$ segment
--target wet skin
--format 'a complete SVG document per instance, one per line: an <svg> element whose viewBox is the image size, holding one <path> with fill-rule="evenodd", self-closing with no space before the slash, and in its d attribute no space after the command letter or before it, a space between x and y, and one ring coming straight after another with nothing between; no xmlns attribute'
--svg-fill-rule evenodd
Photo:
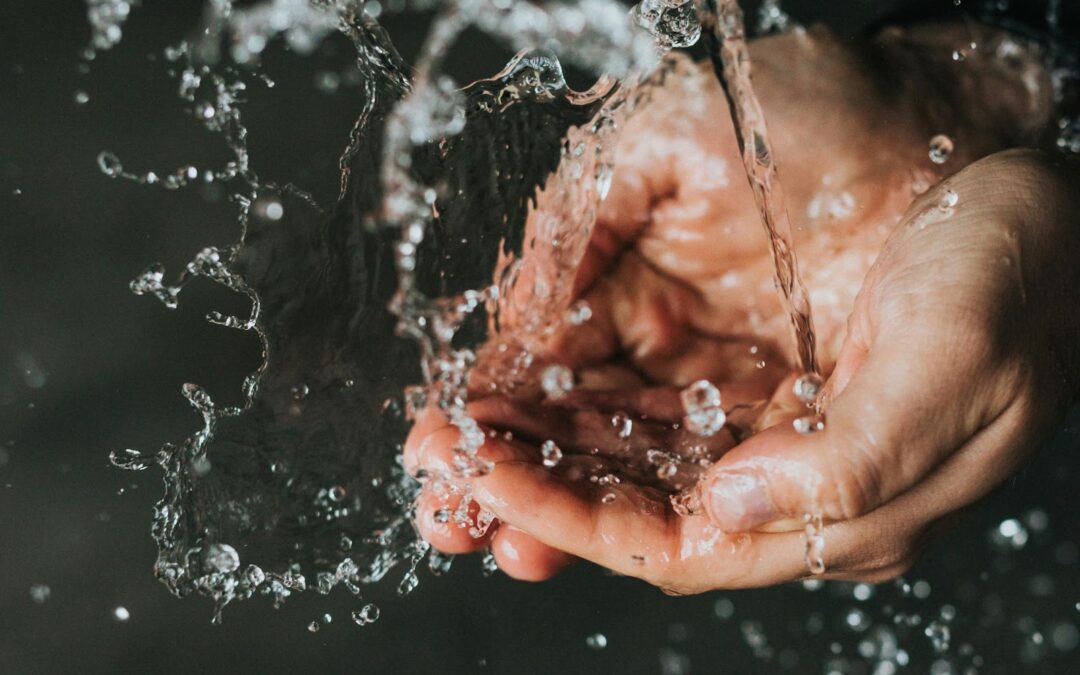
<svg viewBox="0 0 1080 675"><path fill-rule="evenodd" d="M1000 34L975 27L942 26L886 33L872 44L851 47L818 30L754 43L755 87L766 111L813 307L826 386L820 403L828 423L818 434L796 434L790 421L808 411L792 394L791 331L777 301L763 232L741 167L723 96L708 71L683 60L656 99L630 121L619 144L614 182L575 280L593 319L552 339L540 359L571 365L581 384L561 402L476 395L468 410L490 434L479 454L495 464L485 476L428 481L416 506L419 531L438 549L456 554L491 548L501 569L516 578L540 581L580 558L678 593L774 584L805 577L803 513L824 516L826 578L874 581L906 571L931 535L1017 470L1055 425L1076 391L1080 331L1075 316L1080 294L1077 166L1037 148L1053 120L1047 76L1030 56L995 57L1010 50ZM436 410L421 413L405 445L406 467L426 475L450 475L458 433ZM705 442L680 427L679 387L706 378L718 385L733 422ZM692 515L679 515L669 505L670 486L652 475L644 453L656 447L714 463L686 470L700 506ZM477 538L438 512L456 508L465 484L471 488L473 519L482 507L496 518ZM956 139L956 152L940 167L927 158L928 140L941 132ZM984 47L960 67L950 63L952 45L975 38ZM565 455L553 470L541 465L540 443L555 440ZM621 440L610 422L613 411L629 412L635 433ZM582 478L618 468L622 482L605 486Z"/></svg>

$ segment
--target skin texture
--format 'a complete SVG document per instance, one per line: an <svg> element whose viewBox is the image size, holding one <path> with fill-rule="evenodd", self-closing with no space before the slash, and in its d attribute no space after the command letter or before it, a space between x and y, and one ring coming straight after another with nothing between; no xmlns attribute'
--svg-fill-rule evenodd
<svg viewBox="0 0 1080 675"><path fill-rule="evenodd" d="M541 581L580 557L678 594L775 584L808 576L802 515L823 516L825 577L875 582L906 571L929 538L1015 471L1051 430L1075 393L1080 333L1074 316L1080 285L1077 168L1052 154L1009 147L1038 145L1051 117L1046 76L1032 57L999 58L1003 36L971 25L886 31L873 45L844 46L819 29L754 43L755 84L766 111L815 315L820 360L828 379L819 404L827 419L824 431L799 435L790 422L810 411L792 395L790 329L776 298L765 240L741 167L723 96L708 71L683 60L656 99L629 122L618 151L614 183L576 277L576 288L594 312L591 321L555 336L539 359L573 366L580 384L568 398L547 403L535 397L475 396L468 411L490 434L479 454L495 466L483 477L454 477L452 465L458 432L434 409L421 413L404 448L407 469L445 478L427 483L417 505L417 527L437 549L456 554L491 548L501 569L514 578ZM679 388L704 378L720 387L729 425L707 440L680 427ZM479 538L432 514L457 507L464 489L471 490L470 518L482 508L497 518ZM672 480L658 480L647 450L661 448L686 460ZM928 140L941 132L957 139L957 151L940 167L927 159ZM974 30L982 51L944 73L955 40L971 41ZM697 504L692 515L677 515L667 497L678 487L688 487ZM542 467L539 445L550 438L564 451L555 468ZM629 439L619 438L610 418L623 410L634 426ZM586 478L617 470L621 481L605 485Z"/></svg>

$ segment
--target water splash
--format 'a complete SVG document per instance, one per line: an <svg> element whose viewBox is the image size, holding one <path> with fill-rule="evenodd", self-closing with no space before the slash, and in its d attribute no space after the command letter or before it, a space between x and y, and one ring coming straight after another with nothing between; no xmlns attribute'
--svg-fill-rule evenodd
<svg viewBox="0 0 1080 675"><path fill-rule="evenodd" d="M273 0L239 7L227 0L211 0L195 37L165 50L182 101L194 120L224 141L232 156L221 168L129 173L116 155L103 151L98 163L106 176L177 189L214 181L228 187L239 210L240 237L230 246L206 247L171 284L164 266L155 263L131 282L132 290L176 307L183 288L201 277L249 297L252 311L245 318L210 312L210 322L256 333L262 346L263 362L245 381L240 406L221 406L201 387L188 383L181 391L204 420L202 428L181 444L166 444L154 452L127 450L111 454L116 466L135 471L157 465L164 471L165 495L155 508L152 532L160 550L154 572L176 595L203 594L215 600L215 623L228 602L265 594L278 603L310 588L324 594L341 585L354 595L401 564L400 595L417 587L417 567L431 549L414 534L410 509L418 485L404 473L399 456L408 414L428 404L443 408L463 432L460 472L483 472L486 467L474 457L483 436L465 413L467 375L477 361L476 347L492 337L482 317L495 320L494 334L521 365L507 381L521 375L543 326L588 321L590 309L571 303L571 276L589 238L598 203L610 185L614 135L644 95L663 48L616 1L600 0L545 6L467 0L442 5L413 77L364 2ZM325 210L301 188L274 185L255 172L241 112L250 81L273 87L273 81L253 69L267 45L278 38L302 54L337 32L354 44L365 100L341 157L340 203ZM468 26L477 27L521 52L497 75L460 90L440 69L444 57ZM545 255L557 262L526 315L508 302L532 255ZM596 85L586 92L571 91L562 75L560 56L597 75ZM521 236L530 204L550 233L526 244ZM693 27L662 20L656 35ZM446 571L450 558L431 555L429 567ZM476 175L503 177L494 192Z"/></svg>

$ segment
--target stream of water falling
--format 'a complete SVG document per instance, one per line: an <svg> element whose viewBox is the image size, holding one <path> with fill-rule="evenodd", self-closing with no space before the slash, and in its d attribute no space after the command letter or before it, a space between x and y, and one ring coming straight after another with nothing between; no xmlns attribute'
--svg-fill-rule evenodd
<svg viewBox="0 0 1080 675"><path fill-rule="evenodd" d="M789 314L795 339L798 364L803 372L817 374L816 341L808 292L800 276L791 225L763 111L752 87L751 67L743 14L737 0L702 0L702 16L709 56L728 101L747 177L753 192L769 244L775 272L775 283L785 311Z"/></svg>

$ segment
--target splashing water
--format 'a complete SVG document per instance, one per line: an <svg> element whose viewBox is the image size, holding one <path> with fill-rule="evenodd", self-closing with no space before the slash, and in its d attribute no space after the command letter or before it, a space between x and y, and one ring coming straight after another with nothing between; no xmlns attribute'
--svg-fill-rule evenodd
<svg viewBox="0 0 1080 675"><path fill-rule="evenodd" d="M611 182L618 132L670 67L663 52L696 43L703 27L690 0L647 0L630 12L613 0L542 5L482 0L441 2L412 74L373 15L373 4L346 0L271 0L237 7L229 0L208 1L196 38L164 50L176 76L178 95L194 120L224 141L231 155L221 167L128 172L119 157L105 150L97 160L105 176L176 190L213 182L231 191L241 232L233 245L203 248L171 284L165 267L154 263L130 283L132 291L176 308L184 287L203 278L249 298L251 311L244 318L211 311L211 323L256 334L262 347L262 365L244 381L242 405L222 408L197 384L185 384L181 392L203 419L203 428L184 441L149 452L130 449L110 455L116 466L135 471L158 465L164 470L165 495L155 508L152 533L160 549L154 571L175 595L203 594L215 601L215 622L230 601L266 594L279 603L297 591L344 589L356 596L401 564L400 595L416 588L418 564L427 556L432 571L446 572L450 558L433 552L413 531L411 506L419 488L400 464L400 444L413 414L428 405L439 408L461 433L453 476L426 476L429 481L482 474L491 467L476 455L485 435L466 411L470 377L488 381L491 391L512 391L526 380L534 354L557 329L589 322L593 311L572 296L574 275ZM339 201L326 208L296 186L273 184L254 170L241 111L250 83L272 88L274 82L254 69L267 46L277 39L304 55L334 33L346 36L355 49L363 104L342 153ZM707 3L704 15L717 74L729 98L748 174L771 245L777 282L797 336L799 363L807 373L817 373L812 321L760 107L752 93L740 10L734 2ZM519 53L496 75L462 88L447 75L446 58L470 29L479 29ZM726 424L717 389L706 381L684 397L689 425L708 437ZM134 3L89 1L96 50L115 46ZM573 371L556 364L547 369L543 388L550 398L566 397L574 387ZM595 85L581 93L568 87L561 68L565 60L596 76ZM679 457L655 454L652 472L663 481L683 472ZM460 508L444 519L484 534L491 514L474 524ZM631 418L616 415L613 435L624 441L634 432ZM359 626L376 620L379 610L370 604L352 614ZM698 511L685 492L672 503L687 513ZM552 442L543 463L558 465L563 452ZM432 9L437 3L415 2L409 9Z"/></svg>

